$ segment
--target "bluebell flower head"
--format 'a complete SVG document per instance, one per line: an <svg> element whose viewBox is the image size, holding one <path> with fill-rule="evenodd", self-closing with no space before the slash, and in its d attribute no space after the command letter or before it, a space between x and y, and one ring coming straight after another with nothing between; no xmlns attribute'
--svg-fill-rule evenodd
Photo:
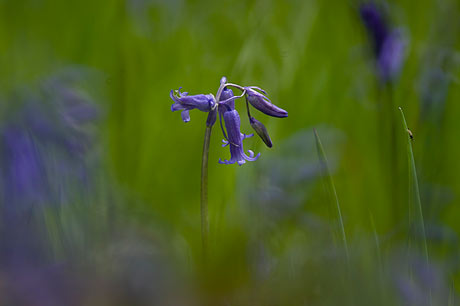
<svg viewBox="0 0 460 306"><path fill-rule="evenodd" d="M235 100L245 97L249 121L252 127L257 133L268 147L272 147L272 143L267 130L263 124L250 115L249 104L265 114L275 117L283 118L288 116L288 112L271 103L263 89L253 86L244 87L233 83L228 83L226 78L222 77L220 82L220 86L215 99L213 95L198 95L190 96L186 93L181 93L180 90L170 92L170 96L174 103L171 107L171 111L182 110L182 117L185 122L190 121L189 110L196 108L204 112L208 112L208 116L206 122L206 127L212 127L217 119L217 115L219 115L220 123L224 138L224 145L229 147L231 156L229 160L223 160L219 159L219 163L224 164L235 164L241 165L249 161L254 161L258 159L261 153L255 155L253 151L249 150L245 153L243 146L243 140L254 135L246 135L240 132L241 127L240 116L235 107ZM237 89L241 91L241 95L235 96L232 89Z"/></svg>
<svg viewBox="0 0 460 306"><path fill-rule="evenodd" d="M246 93L246 97L249 103L254 107L263 113L270 116L282 118L287 117L288 115L287 111L284 110L271 103L271 101L265 96L266 92L258 87L253 86L249 87L245 87Z"/></svg>
<svg viewBox="0 0 460 306"><path fill-rule="evenodd" d="M171 90L170 95L171 98L175 103L171 105L171 110L174 111L182 110L181 116L184 122L190 121L189 111L193 109L199 109L200 111L207 112L211 111L215 106L216 102L214 96L211 94L203 94L193 95L189 96L187 92L180 92L181 87L180 89L175 91Z"/></svg>

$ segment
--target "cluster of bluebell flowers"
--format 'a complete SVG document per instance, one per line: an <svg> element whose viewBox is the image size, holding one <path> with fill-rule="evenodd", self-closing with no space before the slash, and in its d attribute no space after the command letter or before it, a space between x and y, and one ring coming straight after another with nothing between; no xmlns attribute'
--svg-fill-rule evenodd
<svg viewBox="0 0 460 306"><path fill-rule="evenodd" d="M284 110L272 104L264 90L255 86L242 86L227 82L227 78L223 77L216 95L208 94L190 95L186 92L182 92L180 90L171 90L170 96L174 103L171 107L171 111L176 111L181 110L182 120L187 123L190 119L189 111L193 109L198 109L204 112L208 112L208 117L206 123L207 127L212 127L219 116L221 128L224 136L223 146L229 146L231 156L230 160L218 161L222 164L231 164L235 163L241 165L248 161L253 161L257 160L261 153L255 155L253 151L249 150L245 153L243 149L243 139L254 136L251 134L247 135L240 132L241 125L239 113L235 108L235 100L245 97L246 101L247 114L252 127L268 147L272 147L272 143L267 130L263 124L251 116L249 104L266 115L280 118L287 117L288 113ZM241 91L241 95L234 95L232 88L237 89Z"/></svg>

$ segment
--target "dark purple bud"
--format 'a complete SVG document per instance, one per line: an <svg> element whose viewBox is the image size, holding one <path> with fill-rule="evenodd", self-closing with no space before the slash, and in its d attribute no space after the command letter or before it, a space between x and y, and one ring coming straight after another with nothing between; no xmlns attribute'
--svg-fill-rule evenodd
<svg viewBox="0 0 460 306"><path fill-rule="evenodd" d="M253 87L245 87L246 93L246 97L249 103L254 107L263 113L270 116L281 118L288 116L288 112L282 109L271 103L271 101L264 95L255 90L256 89L265 93L261 88L251 86Z"/></svg>
<svg viewBox="0 0 460 306"><path fill-rule="evenodd" d="M242 165L247 161L253 161L257 160L260 155L260 153L255 156L252 150L248 150L249 156L244 153L243 146L243 139L250 137L245 135L240 132L240 118L238 112L235 110L229 110L224 112L223 116L228 137L228 142L223 141L230 147L230 152L231 156L230 160L223 161L219 159L219 163L224 164L232 164L236 162L238 165Z"/></svg>
<svg viewBox="0 0 460 306"><path fill-rule="evenodd" d="M205 95L203 94L188 96L188 92L181 93L180 88L176 91L171 90L170 95L171 99L175 102L171 107L172 111L182 110L181 116L184 122L190 121L189 110L198 109L204 112L208 112L212 110L216 104L214 96L210 94Z"/></svg>
<svg viewBox="0 0 460 306"><path fill-rule="evenodd" d="M266 145L267 147L271 148L272 146L272 142L269 135L267 130L265 126L259 121L252 117L250 119L250 123L252 127L263 141Z"/></svg>

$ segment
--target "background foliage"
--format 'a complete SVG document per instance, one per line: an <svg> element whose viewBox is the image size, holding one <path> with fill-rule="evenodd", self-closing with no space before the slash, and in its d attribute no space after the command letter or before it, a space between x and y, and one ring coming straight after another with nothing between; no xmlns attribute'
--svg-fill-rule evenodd
<svg viewBox="0 0 460 306"><path fill-rule="evenodd" d="M270 305L407 305L454 305L459 279L459 246L460 146L457 119L460 114L459 53L460 6L456 0L391 1L381 4L392 26L400 28L407 39L406 60L399 77L389 86L383 86L376 75L369 38L360 18L358 1L202 1L118 0L110 1L0 0L0 108L3 132L11 124L25 127L45 163L36 180L47 180L50 186L67 185L45 193L45 200L27 199L27 219L17 219L38 235L39 246L33 251L43 255L32 267L27 263L20 273L40 275L16 282L10 261L3 260L0 284L9 304L54 305L76 294L83 305L183 304ZM268 150L256 136L245 141L245 148L261 153L260 160L240 167L217 164L218 158L228 158L228 149L220 147L222 135L217 125L211 139L209 184L211 252L207 270L203 273L200 258L199 177L205 114L193 110L190 123L184 124L177 113L170 112L169 90L181 87L192 94L215 93L223 74L233 83L259 86L267 90L272 101L290 113L287 119L257 117L269 130L275 147ZM42 111L54 129L88 149L68 163L78 165L90 179L82 183L66 178L59 169L60 149L53 149L21 113L31 102L39 111L32 111L32 119ZM75 129L91 137L88 143L57 124L64 113L58 104L67 97L57 95L53 80L71 79L73 91L81 95L98 114L98 119ZM396 106L402 106L414 137L413 144L430 257L426 265L420 246L423 239L414 212L414 197L407 158L406 133ZM317 128L328 157L343 216L350 252L349 260L344 254L335 207L322 179L312 127ZM26 287L37 279L54 288L47 272L50 266L66 281L62 288L37 297ZM4 214L17 198L8 196L8 173L2 173ZM251 132L241 101L242 132ZM5 221L1 239L12 239L7 226ZM3 152L3 170L12 164ZM394 127L396 138L392 141L390 128Z"/></svg>

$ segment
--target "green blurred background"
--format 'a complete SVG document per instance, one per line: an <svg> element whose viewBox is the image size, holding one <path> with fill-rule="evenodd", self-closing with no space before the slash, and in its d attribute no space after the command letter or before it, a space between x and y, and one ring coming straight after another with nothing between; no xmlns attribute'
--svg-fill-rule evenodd
<svg viewBox="0 0 460 306"><path fill-rule="evenodd" d="M7 118L19 103L14 98L16 92L37 90L45 79L64 69L88 69L96 73L80 82L103 113L95 129L101 161L97 173L98 193L78 216L69 208L70 219L78 218L77 226L98 223L81 231L85 241L93 239L93 227L110 237L126 228L134 229L132 235L146 237L139 245L159 243L174 259L172 265L183 271L200 270L200 166L206 115L196 110L191 112L191 121L186 124L170 108L169 90L181 87L191 94L216 93L221 76L236 84L261 86L274 103L290 113L287 119L269 118L258 113L256 117L266 125L275 144L270 150L256 137L245 140L245 148L261 153L259 160L242 166L217 164L218 158L229 159L228 149L220 147L222 134L217 124L213 130L209 162L210 258L212 272L206 273L204 292L215 304L236 305L378 305L413 305L399 297L392 270L411 270L407 257L424 258L418 247L422 238L417 227L412 228L414 197L409 179L406 136L397 107L402 106L414 137L413 144L431 264L440 269L448 297L444 299L433 294L432 304L441 305L448 299L452 306L459 279L459 250L460 134L457 122L460 111L459 2L451 0L389 1L384 4L391 26L400 27L407 38L406 60L400 76L389 87L382 86L375 72L369 38L360 18L358 1L206 1L114 0L110 1L0 0L0 95L2 118ZM317 128L329 160L342 212L351 258L348 263L342 250L336 211L314 166L318 161L312 127ZM269 277L260 282L254 281L260 247L270 256ZM273 180L296 200L270 200ZM75 230L61 217L62 228L52 230L50 241ZM107 248L105 238L95 243L96 251L86 244L78 246L85 255ZM250 133L251 128L244 115L244 102L236 104L242 119L242 133ZM310 178L294 179L304 165L313 166ZM430 72L441 71L441 80L430 81ZM388 130L393 124L397 138L392 142ZM391 153L398 159L397 170L391 165ZM425 104L424 95L437 95ZM411 288L424 289L413 280ZM371 293L384 290L383 298ZM356 288L349 289L349 276Z"/></svg>

